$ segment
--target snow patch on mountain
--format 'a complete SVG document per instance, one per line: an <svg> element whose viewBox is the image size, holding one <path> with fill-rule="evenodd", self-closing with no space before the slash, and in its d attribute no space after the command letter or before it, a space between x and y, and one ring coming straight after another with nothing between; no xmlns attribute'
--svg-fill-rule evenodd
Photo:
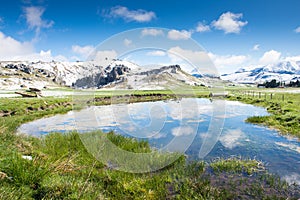
<svg viewBox="0 0 300 200"><path fill-rule="evenodd" d="M103 88L126 89L165 89L173 87L171 86L186 85L194 86L197 85L204 85L203 81L194 77L191 75L183 71L179 65L164 66L155 68L143 68L135 66L133 67L129 65L130 67L127 66L126 63L113 63L107 67L104 71L78 80L75 82L74 86L80 88Z"/></svg>
<svg viewBox="0 0 300 200"><path fill-rule="evenodd" d="M14 62L0 62L0 75L4 76L17 75L17 74L22 75L19 73L24 73L23 75L29 77L30 76L49 78L53 78L56 82L60 82L63 84L69 86L79 78L89 75L100 69L101 67L92 62L58 62L54 61L50 62L32 62L24 61L22 62L16 61Z"/></svg>
<svg viewBox="0 0 300 200"><path fill-rule="evenodd" d="M0 61L0 89L5 90L13 90L24 89L32 87L41 89L45 87L67 86L81 88L112 88L135 89L165 89L172 85L188 85L192 86L197 85L206 85L205 82L210 81L195 77L190 74L183 71L179 65L163 66L140 66L128 61L114 60L107 66L101 66L96 63L96 61L78 62L58 62L54 61L50 62L31 62L11 61L13 62Z"/></svg>
<svg viewBox="0 0 300 200"><path fill-rule="evenodd" d="M294 81L300 79L300 61L285 61L275 64L271 64L263 66L243 68L241 68L234 73L230 74L226 74L221 76L221 79L238 83L248 83L250 84L261 83L275 79L279 81L286 81L284 82Z"/></svg>

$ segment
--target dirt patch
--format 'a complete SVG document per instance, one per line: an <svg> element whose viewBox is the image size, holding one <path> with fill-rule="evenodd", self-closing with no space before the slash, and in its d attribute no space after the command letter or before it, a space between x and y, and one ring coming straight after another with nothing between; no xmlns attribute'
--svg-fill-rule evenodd
<svg viewBox="0 0 300 200"><path fill-rule="evenodd" d="M4 110L0 111L0 117L7 117L12 116L16 114L16 111L11 111Z"/></svg>
<svg viewBox="0 0 300 200"><path fill-rule="evenodd" d="M4 180L4 179L8 178L7 174L5 174L5 173L0 171L0 180Z"/></svg>
<svg viewBox="0 0 300 200"><path fill-rule="evenodd" d="M176 99L179 97L173 94L163 94L155 93L153 94L134 94L128 95L130 94L116 96L110 97L112 96L100 97L96 97L92 100L88 101L87 104L93 104L93 103L97 105L107 105L121 103L128 103L143 102L154 101L170 99Z"/></svg>

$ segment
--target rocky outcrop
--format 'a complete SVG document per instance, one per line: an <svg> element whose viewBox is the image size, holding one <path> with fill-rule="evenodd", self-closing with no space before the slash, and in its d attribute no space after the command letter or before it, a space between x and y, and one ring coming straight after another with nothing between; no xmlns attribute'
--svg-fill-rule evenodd
<svg viewBox="0 0 300 200"><path fill-rule="evenodd" d="M171 70L170 72L173 73L177 73L179 69L180 71L181 69L179 65L169 65L171 66L166 66L156 69L151 70L138 73L140 75L144 75L148 76L152 75L156 75L164 71Z"/></svg>
<svg viewBox="0 0 300 200"><path fill-rule="evenodd" d="M99 88L108 84L111 83L122 80L125 75L129 73L130 73L130 69L126 66L122 65L120 65L113 67L109 66L99 73L97 73L94 75L85 77L81 79L78 79L73 85L73 87L80 88L88 88L95 87Z"/></svg>
<svg viewBox="0 0 300 200"><path fill-rule="evenodd" d="M57 80L57 78L56 74L48 70L44 69L40 69L34 68L34 67L30 65L26 65L22 63L18 63L14 64L13 63L9 63L4 66L5 69L10 69L12 73L15 72L21 72L25 73L29 75L33 75L37 77L43 77L49 79L51 79L56 82L56 81L59 82L59 80ZM12 74L8 74L6 75L10 75Z"/></svg>
<svg viewBox="0 0 300 200"><path fill-rule="evenodd" d="M164 67L150 66L142 67L128 61L117 60L113 60L109 66L105 67L99 65L99 63L93 61L79 62L57 62L55 61L49 62L9 61L0 62L0 84L0 88L10 89L12 88L16 89L32 87L42 88L46 86L56 85L71 86L75 88L116 88L125 89L142 88L146 89L161 88L165 88L174 83L177 84L198 85L202 83L200 79L198 79L183 71L179 65L163 66Z"/></svg>
<svg viewBox="0 0 300 200"><path fill-rule="evenodd" d="M125 88L129 89L140 88L149 88L163 88L172 83L192 85L201 85L201 81L183 71L179 65L175 65L165 66L158 68L153 68L149 69L145 68L140 70L133 70L125 65L110 65L99 73L78 80L72 85L76 88L100 88L104 87L108 88L112 87L117 88Z"/></svg>

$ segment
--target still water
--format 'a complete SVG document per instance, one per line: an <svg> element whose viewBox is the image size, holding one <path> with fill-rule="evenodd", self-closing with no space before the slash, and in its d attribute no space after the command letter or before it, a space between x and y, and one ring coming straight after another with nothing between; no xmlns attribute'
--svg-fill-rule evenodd
<svg viewBox="0 0 300 200"><path fill-rule="evenodd" d="M209 161L218 158L227 158L235 156L260 160L264 162L268 170L279 175L286 180L291 183L295 182L300 184L300 143L297 139L290 137L283 137L276 131L265 127L247 123L244 120L251 116L261 116L268 115L267 111L263 108L237 102L219 100L210 102L208 99L186 98L180 100L176 100L113 105L105 106L94 106L78 111L72 111L66 114L41 119L24 124L18 128L18 132L38 136L53 132L64 132L75 130L82 132L102 129L105 133L112 130L117 133L128 136L149 141L152 147L163 150L174 151L185 153L189 159L202 159Z"/></svg>

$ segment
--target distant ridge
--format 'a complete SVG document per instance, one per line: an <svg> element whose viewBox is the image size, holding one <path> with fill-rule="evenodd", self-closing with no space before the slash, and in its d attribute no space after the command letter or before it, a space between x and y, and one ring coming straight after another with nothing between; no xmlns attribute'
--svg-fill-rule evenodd
<svg viewBox="0 0 300 200"><path fill-rule="evenodd" d="M259 67L249 68L241 68L237 71L235 73L229 74L225 74L221 76L221 79L238 83L251 83L249 84L262 83L275 79L279 81L283 81L287 82L291 81L300 80L300 61L286 61L275 64L271 64Z"/></svg>

